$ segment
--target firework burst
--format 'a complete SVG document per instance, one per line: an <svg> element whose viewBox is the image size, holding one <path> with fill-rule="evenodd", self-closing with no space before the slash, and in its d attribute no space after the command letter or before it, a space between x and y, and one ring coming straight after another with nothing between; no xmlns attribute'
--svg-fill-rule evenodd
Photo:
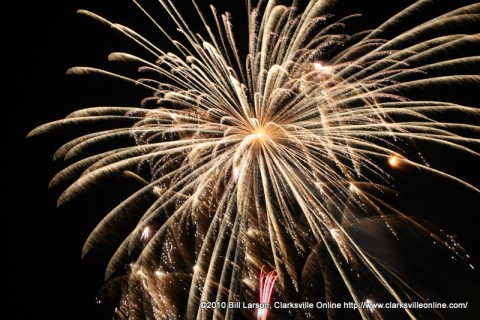
<svg viewBox="0 0 480 320"><path fill-rule="evenodd" d="M53 178L52 187L73 182L60 196L59 205L75 199L105 177L129 176L143 185L107 214L87 239L82 254L87 254L110 239L119 239L119 231L130 226L130 232L119 244L108 266L106 291L119 291L121 296L116 315L121 319L230 318L245 316L255 318L257 310L225 307L224 303L257 301L264 282L263 265L274 272L269 280L274 298L280 301L334 301L337 290L345 290L353 301L360 305L366 295L360 291L362 281L373 283L379 296L394 302L427 300L390 265L380 259L359 239L376 225L388 231L390 238L400 238L402 227L423 232L459 259L468 261L467 255L454 240L441 232L435 232L396 209L383 198L394 189L393 179L384 165L415 168L451 180L476 191L476 187L448 173L431 167L416 148L416 144L439 144L460 152L478 155L473 147L480 141L467 135L480 129L475 125L437 120L438 113L478 115L478 109L456 103L408 98L408 91L470 83L479 85L479 75L452 74L451 70L461 66L479 66L479 56L445 55L456 48L480 43L478 34L455 33L455 27L478 23L479 3L460 7L430 19L424 19L415 27L403 32L397 30L404 20L421 17L424 10L435 5L430 1L418 1L373 30L351 31L358 15L336 16L329 14L332 5L327 1L293 2L285 5L272 1L247 2L248 22L248 51L237 44L231 14L220 14L212 7L214 29L208 26L209 19L196 3L192 3L205 27L205 37L195 33L172 0L159 1L179 31L177 37L164 29L138 2L134 2L175 47L174 53L167 52L131 29L87 11L78 11L113 27L157 58L153 61L125 53L111 53L110 60L137 62L149 77L134 79L91 67L76 67L68 71L75 74L98 73L125 79L151 90L152 94L140 107L95 107L74 112L65 119L44 125L32 131L32 135L105 121L118 121L119 126L83 135L61 146L54 157L76 160ZM311 310L290 310L299 318L314 317ZM112 141L133 141L125 147L107 149ZM359 316L366 319L376 317L369 309L358 309ZM414 310L404 309L405 315L415 319ZM335 278L343 289L332 289ZM204 309L203 302L220 303ZM257 317L264 319L268 314L264 312Z"/></svg>

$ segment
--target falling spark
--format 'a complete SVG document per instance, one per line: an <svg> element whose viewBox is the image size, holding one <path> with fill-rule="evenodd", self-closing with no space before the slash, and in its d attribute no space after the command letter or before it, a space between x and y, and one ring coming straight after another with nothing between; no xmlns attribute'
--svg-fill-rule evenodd
<svg viewBox="0 0 480 320"><path fill-rule="evenodd" d="M391 167L395 168L399 167L400 163L400 159L396 156L391 156L388 158L388 162Z"/></svg>
<svg viewBox="0 0 480 320"><path fill-rule="evenodd" d="M140 239L144 242L148 242L150 239L152 235L152 231L150 227L146 226L148 227L145 227L141 235Z"/></svg>

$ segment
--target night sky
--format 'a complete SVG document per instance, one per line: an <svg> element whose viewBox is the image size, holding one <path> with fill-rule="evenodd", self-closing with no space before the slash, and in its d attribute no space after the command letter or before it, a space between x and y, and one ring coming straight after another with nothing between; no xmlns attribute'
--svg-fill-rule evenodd
<svg viewBox="0 0 480 320"><path fill-rule="evenodd" d="M8 99L2 106L3 119L2 178L5 199L2 219L6 221L6 243L7 256L3 263L4 277L7 281L6 294L6 308L11 319L111 319L111 310L108 304L96 304L95 297L103 282L103 272L109 256L95 255L81 259L81 248L87 236L118 195L105 190L85 202L56 209L56 199L62 190L47 190L48 182L63 165L52 161L53 152L67 138L64 134L25 139L28 132L39 125L62 118L74 110L97 105L120 105L135 106L149 93L119 80L98 76L66 76L66 69L75 66L95 66L134 75L134 68L107 62L107 56L111 51L142 52L133 44L106 26L76 13L76 9L89 9L115 21L123 22L151 38L156 43L166 43L130 1L84 1L75 0L56 3L35 0L31 3L10 1L2 3L2 19L4 27L4 44L3 79L8 82L3 94ZM448 313L448 318L472 319L480 310L480 296L473 284L479 284L480 252L480 229L475 219L479 213L479 195L439 178L428 178L421 173L407 169L401 169L393 173L402 196L398 204L405 212L430 221L448 233L454 235L470 254L475 270L460 262L453 262L448 254L443 256L434 251L431 257L417 257L418 265L434 262L431 271L447 283L432 283L432 290L447 291L443 296L447 302L469 302L469 310ZM426 154L432 164L479 186L479 159L470 156L453 154L451 150L439 148L427 148ZM368 1L357 4L358 10L375 8L375 12L368 11L365 23L373 23L382 19L376 12L391 13L396 9L386 5L387 1ZM466 87L452 89L445 93L446 99L453 96L460 97L457 101L480 108L478 92ZM413 94L427 94L441 100L444 92L425 92ZM345 0L342 9L346 12L355 9ZM234 21L242 22L239 10L234 10ZM473 54L480 54L480 48L471 48ZM464 120L478 124L479 118ZM159 14L159 7L152 6L152 10Z"/></svg>

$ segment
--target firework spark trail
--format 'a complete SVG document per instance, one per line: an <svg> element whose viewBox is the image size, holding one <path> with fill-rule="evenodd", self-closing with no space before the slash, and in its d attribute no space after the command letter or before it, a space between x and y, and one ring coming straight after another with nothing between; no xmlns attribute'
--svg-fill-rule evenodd
<svg viewBox="0 0 480 320"><path fill-rule="evenodd" d="M259 288L259 303L262 304L269 305L271 301L273 290L278 277L275 270L268 272L268 273L264 271L264 267L261 268L259 279L260 277ZM257 312L257 319L262 320L266 320L268 316L268 308L259 308Z"/></svg>
<svg viewBox="0 0 480 320"><path fill-rule="evenodd" d="M59 205L76 198L103 177L121 173L139 181L143 186L111 211L89 236L82 251L84 255L101 246L124 225L132 226L131 233L120 243L107 268L106 278L119 285L123 297L118 308L119 318L206 318L254 312L199 308L200 301L255 301L256 283L264 281L262 266L266 265L277 273L279 298L290 301L319 293L320 289L307 289L308 269L314 261L326 263L320 252L327 255L354 301L360 304L361 298L357 289L358 277L373 278L397 302L423 298L403 279L356 241L353 229L375 217L381 220L394 237L399 237L396 225L402 224L425 232L461 260L469 257L443 233L436 234L391 206L378 195L395 188L393 180L382 166L388 159L450 179L476 191L476 187L450 174L431 167L421 154L415 158L408 153L418 141L444 145L457 151L478 155L473 146L480 141L458 132L480 131L476 125L435 120L438 112L479 115L478 109L450 102L410 100L401 93L409 90L480 82L480 75L441 73L459 66L478 66L480 59L474 56L453 57L438 61L443 54L480 41L479 34L455 33L453 27L478 22L479 4L472 4L422 22L416 27L387 39L382 37L409 17L421 15L422 10L433 5L430 1L418 1L377 28L350 34L347 27L358 19L359 14L336 18L328 13L329 1L310 1L303 7L295 0L290 7L271 1L249 2L249 52L243 62L229 13L220 15L212 8L216 31L208 26L208 19L197 4L192 2L208 33L207 39L196 34L171 0L160 2L178 29L183 43L163 28L138 2L134 2L177 49L177 53L168 53L131 29L84 10L79 12L109 25L155 56L155 62L126 53L111 53L110 60L136 62L152 77L136 80L92 67L76 67L68 71L75 74L98 73L131 81L154 92L141 108L99 107L74 112L65 119L44 125L32 131L32 135L103 121L128 120L135 125L86 134L61 146L54 157L78 160L53 177L52 186L74 181L60 196ZM91 155L92 149L132 136L136 144ZM132 265L127 275L114 278L125 265ZM312 270L327 278L329 267L322 265L322 271ZM370 318L368 311L359 310L361 318ZM406 309L407 315L415 319L414 311Z"/></svg>

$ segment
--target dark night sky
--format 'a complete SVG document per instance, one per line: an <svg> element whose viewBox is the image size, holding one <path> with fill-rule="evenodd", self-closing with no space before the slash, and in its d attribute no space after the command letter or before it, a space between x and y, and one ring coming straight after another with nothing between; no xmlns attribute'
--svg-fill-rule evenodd
<svg viewBox="0 0 480 320"><path fill-rule="evenodd" d="M5 209L2 216L7 225L6 241L7 257L4 261L3 269L7 280L7 309L12 319L111 319L108 307L95 305L96 290L101 286L105 260L99 257L80 259L81 246L103 212L97 212L93 203L84 203L76 208L56 208L57 191L47 190L48 181L62 166L51 161L53 153L62 137L25 139L26 134L38 125L62 118L70 112L84 107L100 105L137 105L145 92L126 83L98 76L74 77L64 75L67 68L79 65L102 67L109 69L132 71L107 63L107 55L112 51L140 52L136 47L107 27L75 13L77 9L86 8L117 21L123 21L144 33L155 36L154 30L128 0L116 1L86 1L74 0L55 3L48 1L35 1L31 3L8 1L2 3L2 19L4 26L3 49L8 58L3 60L4 81L8 81L4 95L7 99L2 108L3 117L2 134L5 138L1 158ZM439 179L426 179L417 173L407 170L398 174L398 183L404 195L404 207L415 207L414 214L429 219L448 232L455 235L471 254L473 264L480 268L480 256L478 224L474 218L478 213L480 196ZM454 282L451 300L456 301L470 300L471 308L465 316L469 317L480 310L480 296L473 289L473 283L479 283L478 267L475 272L446 258L444 263L441 258L435 268L447 278ZM478 170L479 160L472 157L453 156L446 150L435 150L434 164L445 168L479 186ZM387 1L366 1L363 5L378 12L395 11L386 5ZM461 96L466 101L479 107L478 90L476 96ZM381 18L371 13L369 22Z"/></svg>

